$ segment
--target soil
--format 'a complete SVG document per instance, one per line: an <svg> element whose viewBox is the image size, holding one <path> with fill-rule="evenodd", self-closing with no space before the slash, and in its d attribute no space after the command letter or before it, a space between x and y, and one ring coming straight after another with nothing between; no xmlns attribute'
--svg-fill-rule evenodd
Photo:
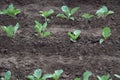
<svg viewBox="0 0 120 80"><path fill-rule="evenodd" d="M112 75L115 74L120 74L120 22L119 24L120 18L120 1L118 0L49 0L1 0L0 3L0 10L5 9L10 3L14 4L16 8L22 9L22 13L18 15L14 18L6 15L0 15L0 24L1 26L8 25L15 25L17 22L20 23L20 27L16 35L12 38L7 37L5 33L1 30L0 33L0 76L3 76L6 71L10 70L12 73L12 80L25 80L25 76L32 74L34 70L39 68L43 70L43 73L52 73L56 70L58 69L62 69L65 71L64 72L61 77L60 80L72 80L76 77L80 77L84 71L88 70L93 72L93 78L97 75L110 74L114 80L118 80ZM39 15L39 11L43 10L47 10L51 9L51 8L55 10L55 12L53 16L52 14L51 20L48 25L48 30L53 34L49 37L45 38L43 38L38 35L37 34L34 29L34 20L37 20L44 23L44 19ZM114 11L115 13L114 14L107 17L105 19L101 19L93 18L90 20L88 25L85 24L85 22L81 17L81 15L85 12L87 12L93 14L103 5L106 5L109 9ZM56 14L61 13L61 9L60 8L62 5L66 5L72 8L77 6L80 7L79 11L74 15L76 19L75 21L63 20L64 19L55 18ZM99 40L102 36L101 35L101 31L104 26L109 26L112 30L112 36L108 39L102 44L99 44ZM75 43L71 42L68 37L67 34L68 31L73 31L77 29L80 29L82 32L77 42Z"/></svg>

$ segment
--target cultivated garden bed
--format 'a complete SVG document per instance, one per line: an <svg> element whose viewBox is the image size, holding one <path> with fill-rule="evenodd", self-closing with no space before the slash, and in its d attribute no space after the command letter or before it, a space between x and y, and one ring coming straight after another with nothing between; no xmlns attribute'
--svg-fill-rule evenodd
<svg viewBox="0 0 120 80"><path fill-rule="evenodd" d="M90 79L91 80L95 80L97 74L98 75L110 74L113 79L114 80L120 80L116 78L115 79L114 74L120 74L120 1L118 0L3 0L1 1L0 2L0 10L6 9L11 3L14 4L14 7L21 10L21 13L16 16L17 17L13 17L6 15L0 15L0 28L4 26L12 25L16 25L16 23L19 23L19 28L14 37L8 37L2 29L0 29L0 73L0 77L4 76L5 72L9 70L13 73L12 74L11 80L27 80L25 79L27 75L32 74L35 69L42 69L44 74L45 73L52 73L56 70L62 69L64 71L59 80L72 80L76 77L81 77L84 71L91 71L93 74ZM55 10L54 11L54 13L49 17L51 21L48 21L47 31L51 32L51 35L48 37L40 37L35 30L35 23L34 21L36 20L43 24L45 22L44 18L40 15L39 11L47 11L51 9ZM74 21L66 19L63 19L56 17L57 13L62 13L61 6L66 5L70 8L79 7L78 11L73 15L75 19ZM102 7L103 6L107 6L109 10L115 11L113 12L115 13L104 18L97 18L96 15L95 15L96 11ZM102 37L102 30L105 26L109 26L111 30L111 36L107 39L101 44L100 45L99 41ZM72 42L69 37L67 33L75 31L76 30L81 30L81 33L79 37L76 42ZM95 16L95 17L89 19L87 25L85 20L81 17L84 13L89 13Z"/></svg>

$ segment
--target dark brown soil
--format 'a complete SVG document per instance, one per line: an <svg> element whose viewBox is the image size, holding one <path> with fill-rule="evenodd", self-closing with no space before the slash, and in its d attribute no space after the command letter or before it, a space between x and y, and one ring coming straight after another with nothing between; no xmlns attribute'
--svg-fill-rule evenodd
<svg viewBox="0 0 120 80"><path fill-rule="evenodd" d="M18 22L20 23L20 27L15 37L11 38L7 37L5 33L1 30L0 33L0 76L4 76L2 75L9 69L12 73L12 80L25 80L25 76L32 74L34 70L39 68L43 69L44 74L45 73L52 73L57 69L61 69L65 70L60 80L72 80L76 77L80 77L84 71L88 70L93 72L94 73L93 78L96 75L111 74L114 80L118 80L117 79L113 77L113 74L120 74L120 19L120 1L118 0L1 0L0 3L0 10L1 10L7 7L10 3L14 4L16 8L20 8L23 12L20 14L15 18L10 17L5 15L0 15L0 24L1 26L6 25L10 25L10 24L14 25ZM43 10L47 10L51 9L51 8L55 10L55 14L51 16L51 20L48 25L48 30L53 33L50 37L46 38L42 38L35 33L34 28L34 20L39 20L40 22L44 22L44 19L39 15L39 11ZM80 17L84 12L86 12L94 14L102 5L106 5L111 10L115 11L115 14L107 17L106 19L98 19L94 18L90 20L89 27L85 25L85 21ZM60 7L65 4L72 8L73 7L79 6L80 8L78 12L75 15L76 20L74 21L61 20L61 19L55 17L56 13L61 13ZM101 29L105 26L109 26L112 30L112 36L102 44L100 46L99 41L99 40L101 36ZM74 43L72 43L67 35L68 30L69 31L75 31L73 30L78 29L82 30L82 32L78 42Z"/></svg>

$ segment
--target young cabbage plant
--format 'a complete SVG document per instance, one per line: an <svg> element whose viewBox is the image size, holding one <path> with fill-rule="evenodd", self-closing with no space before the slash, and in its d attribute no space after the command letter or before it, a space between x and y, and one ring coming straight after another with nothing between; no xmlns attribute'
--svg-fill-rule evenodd
<svg viewBox="0 0 120 80"><path fill-rule="evenodd" d="M114 13L114 11L108 10L109 9L105 6L102 6L98 11L97 9L96 16L97 14L98 18L102 18L101 17L103 18L109 15Z"/></svg>
<svg viewBox="0 0 120 80"><path fill-rule="evenodd" d="M10 80L11 76L11 72L9 71L7 71L4 76L4 77L1 78L1 80Z"/></svg>
<svg viewBox="0 0 120 80"><path fill-rule="evenodd" d="M99 42L101 44L107 39L111 36L111 29L108 27L104 27L102 31L102 37L104 37L100 39Z"/></svg>
<svg viewBox="0 0 120 80"><path fill-rule="evenodd" d="M95 16L88 13L84 13L82 16L82 18L84 18L86 22L86 25L88 25L89 18L90 19Z"/></svg>
<svg viewBox="0 0 120 80"><path fill-rule="evenodd" d="M113 79L109 76L111 75L102 75L104 76L99 77L101 76L97 76L98 80L111 80Z"/></svg>
<svg viewBox="0 0 120 80"><path fill-rule="evenodd" d="M120 79L120 75L116 74L114 74L115 77L119 79Z"/></svg>
<svg viewBox="0 0 120 80"><path fill-rule="evenodd" d="M76 78L73 80L81 80L81 78Z"/></svg>
<svg viewBox="0 0 120 80"><path fill-rule="evenodd" d="M62 6L61 9L64 13L65 14L57 14L57 17L62 18L68 19L69 20L73 20L74 22L74 18L73 15L78 11L79 7L76 7L70 10L71 9L67 6Z"/></svg>
<svg viewBox="0 0 120 80"><path fill-rule="evenodd" d="M54 72L53 77L54 80L58 80L63 72L63 70L55 70L55 74Z"/></svg>
<svg viewBox="0 0 120 80"><path fill-rule="evenodd" d="M37 21L35 21L35 30L39 35L40 33L40 36L44 37L48 37L51 33L47 31L46 32L47 22L43 23L45 24L42 24Z"/></svg>
<svg viewBox="0 0 120 80"><path fill-rule="evenodd" d="M54 12L54 11L55 10L51 9L48 11L40 11L40 15L45 18L45 21L49 21L51 19L47 18L52 15Z"/></svg>
<svg viewBox="0 0 120 80"><path fill-rule="evenodd" d="M95 16L88 13L84 13L82 16L82 19L83 17L86 21L87 20L91 18Z"/></svg>
<svg viewBox="0 0 120 80"><path fill-rule="evenodd" d="M70 39L72 42L76 42L81 32L80 30L76 30L73 32L68 32L68 35Z"/></svg>
<svg viewBox="0 0 120 80"><path fill-rule="evenodd" d="M36 69L33 74L34 75L29 75L25 78L28 80L45 80L49 78L52 78L52 74L44 74L42 77L42 70L40 69Z"/></svg>
<svg viewBox="0 0 120 80"><path fill-rule="evenodd" d="M0 10L0 14L7 15L14 17L22 12L21 11L20 9L15 9L13 4L10 4L7 9L5 9L1 11Z"/></svg>
<svg viewBox="0 0 120 80"><path fill-rule="evenodd" d="M5 33L6 33L8 37L12 37L15 36L16 33L19 27L19 23L18 22L15 26L11 25L7 26L5 26L2 28Z"/></svg>
<svg viewBox="0 0 120 80"><path fill-rule="evenodd" d="M87 72L84 72L82 78L76 78L73 80L89 80L89 78L92 74L93 73L89 71L85 71Z"/></svg>

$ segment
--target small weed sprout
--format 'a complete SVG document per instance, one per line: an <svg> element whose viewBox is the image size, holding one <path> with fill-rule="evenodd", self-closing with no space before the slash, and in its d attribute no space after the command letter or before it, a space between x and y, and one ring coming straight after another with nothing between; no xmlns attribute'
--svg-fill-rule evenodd
<svg viewBox="0 0 120 80"><path fill-rule="evenodd" d="M82 18L84 18L87 26L88 24L89 19L90 19L95 16L88 13L84 13L82 16Z"/></svg>
<svg viewBox="0 0 120 80"><path fill-rule="evenodd" d="M9 5L7 9L0 11L0 14L7 15L14 17L22 12L21 11L20 9L15 9L13 4L12 4L10 5Z"/></svg>
<svg viewBox="0 0 120 80"><path fill-rule="evenodd" d="M47 18L52 15L54 12L54 11L55 10L51 9L48 11L40 11L40 15L45 18L45 21L49 21L51 19Z"/></svg>
<svg viewBox="0 0 120 80"><path fill-rule="evenodd" d="M112 80L110 77L110 75L102 75L104 76L99 77L101 76L97 76L98 80Z"/></svg>
<svg viewBox="0 0 120 80"><path fill-rule="evenodd" d="M65 14L57 14L57 17L62 18L68 19L69 20L73 20L74 22L74 18L73 15L78 11L79 7L76 7L70 10L71 9L67 6L62 6L61 9L64 13Z"/></svg>
<svg viewBox="0 0 120 80"><path fill-rule="evenodd" d="M100 39L99 42L101 44L107 39L111 36L111 29L108 27L104 27L102 31L102 36L104 37Z"/></svg>
<svg viewBox="0 0 120 80"><path fill-rule="evenodd" d="M92 74L92 72L88 71L87 71L83 73L82 79L80 78L76 78L73 80L89 80L89 78Z"/></svg>
<svg viewBox="0 0 120 80"><path fill-rule="evenodd" d="M11 76L11 72L9 71L7 71L4 76L4 77L1 78L1 80L10 80Z"/></svg>
<svg viewBox="0 0 120 80"><path fill-rule="evenodd" d="M48 37L51 33L47 31L46 32L47 22L43 23L45 24L42 24L37 21L35 21L35 30L39 35L40 33L40 36L44 37Z"/></svg>
<svg viewBox="0 0 120 80"><path fill-rule="evenodd" d="M8 35L6 36L11 37L15 36L16 33L19 27L19 23L18 22L15 26L9 25L10 26L5 26L1 29Z"/></svg>
<svg viewBox="0 0 120 80"><path fill-rule="evenodd" d="M54 72L53 77L54 80L58 80L63 72L63 70L55 70L55 74Z"/></svg>
<svg viewBox="0 0 120 80"><path fill-rule="evenodd" d="M70 39L72 42L76 42L81 32L80 30L76 30L73 32L68 32L68 35Z"/></svg>
<svg viewBox="0 0 120 80"><path fill-rule="evenodd" d="M52 78L52 74L44 74L42 77L42 70L40 69L36 69L33 74L34 75L29 75L25 78L27 78L27 80L45 80L49 78Z"/></svg>
<svg viewBox="0 0 120 80"><path fill-rule="evenodd" d="M116 74L114 74L115 77L119 79L120 79L120 75Z"/></svg>
<svg viewBox="0 0 120 80"><path fill-rule="evenodd" d="M110 12L106 6L102 6L99 10L97 10L96 14L98 17L99 18L103 17L101 18L103 18L109 15L114 13L115 12L110 10Z"/></svg>

